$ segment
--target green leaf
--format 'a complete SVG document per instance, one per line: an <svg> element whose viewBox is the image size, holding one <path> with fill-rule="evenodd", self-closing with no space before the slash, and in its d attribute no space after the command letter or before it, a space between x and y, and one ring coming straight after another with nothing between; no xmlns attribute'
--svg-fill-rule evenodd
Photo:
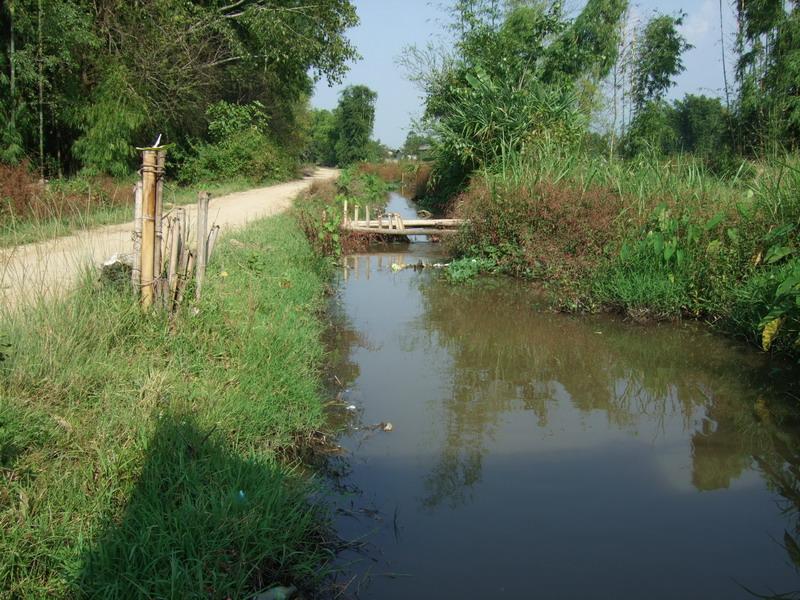
<svg viewBox="0 0 800 600"><path fill-rule="evenodd" d="M727 229L727 235L730 240L735 244L738 244L740 238L739 237L738 230L735 228L731 228Z"/></svg>
<svg viewBox="0 0 800 600"><path fill-rule="evenodd" d="M777 245L770 248L767 253L765 260L766 264L773 264L777 262L794 253L794 248L786 246L777 246Z"/></svg>
<svg viewBox="0 0 800 600"><path fill-rule="evenodd" d="M718 213L708 221L705 225L705 230L708 231L718 226L723 220L725 216L723 213Z"/></svg>
<svg viewBox="0 0 800 600"><path fill-rule="evenodd" d="M748 221L752 219L753 214L752 213L751 207L746 206L743 202L737 202L736 207L738 212L742 218Z"/></svg>

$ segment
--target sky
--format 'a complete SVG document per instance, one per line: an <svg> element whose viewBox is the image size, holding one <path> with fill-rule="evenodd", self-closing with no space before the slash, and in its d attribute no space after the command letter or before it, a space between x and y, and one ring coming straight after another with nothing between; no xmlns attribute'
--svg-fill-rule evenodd
<svg viewBox="0 0 800 600"><path fill-rule="evenodd" d="M412 43L423 47L430 41L437 41L447 35L446 26L448 18L444 4L447 0L354 0L361 23L347 34L363 58L352 64L341 85L330 87L324 79L317 84L312 101L313 107L332 109L337 105L339 93L347 85L364 84L378 93L374 137L391 147L402 147L412 121L421 115L423 101L419 89L407 80L397 61L404 48ZM687 13L681 32L694 47L683 55L686 71L678 77L669 97L676 98L692 93L723 97L724 89L721 61L719 0L635 0L632 4L632 18L644 21L657 11L663 14ZM735 21L729 0L723 0L723 24L727 54L727 68L730 82L732 78L734 59L732 52ZM580 0L565 3L568 9L577 12L585 2Z"/></svg>

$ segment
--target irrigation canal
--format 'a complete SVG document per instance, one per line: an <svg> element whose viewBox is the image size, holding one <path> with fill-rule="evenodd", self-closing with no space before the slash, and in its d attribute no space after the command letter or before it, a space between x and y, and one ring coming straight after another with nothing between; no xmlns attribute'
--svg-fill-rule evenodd
<svg viewBox="0 0 800 600"><path fill-rule="evenodd" d="M397 270L392 264L442 261L438 244L414 243L375 248L371 253L348 257L347 277L341 278L337 307L345 328L341 358L336 370L357 425L340 440L347 450L336 524L342 538L367 542L360 550L341 557L352 580L347 592L363 599L567 598L734 599L799 590L800 432L781 414L798 372L694 324L643 326L604 316L570 316L549 312L529 285L504 279L462 286L449 286L435 270ZM413 216L413 206L394 194L387 210ZM391 432L370 426L391 422Z"/></svg>

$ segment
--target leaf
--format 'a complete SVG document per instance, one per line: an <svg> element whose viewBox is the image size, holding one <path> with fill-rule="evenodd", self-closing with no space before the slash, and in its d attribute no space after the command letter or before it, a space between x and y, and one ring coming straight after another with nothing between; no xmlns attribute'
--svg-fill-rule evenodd
<svg viewBox="0 0 800 600"><path fill-rule="evenodd" d="M738 230L735 228L728 228L727 231L727 235L730 240L735 244L738 244L740 238L739 237Z"/></svg>
<svg viewBox="0 0 800 600"><path fill-rule="evenodd" d="M673 239L666 243L664 249L664 254L663 252L665 262L669 261L675 253L677 248L677 240Z"/></svg>
<svg viewBox="0 0 800 600"><path fill-rule="evenodd" d="M762 332L762 347L764 351L769 351L770 348L782 325L784 320L784 317L778 317L767 323Z"/></svg>
<svg viewBox="0 0 800 600"><path fill-rule="evenodd" d="M679 248L676 252L676 259L678 266L682 266L684 262L685 258L685 251Z"/></svg>
<svg viewBox="0 0 800 600"><path fill-rule="evenodd" d="M469 73L467 74L466 75L466 79L469 84L475 89L479 89L481 83L479 79L470 73Z"/></svg>
<svg viewBox="0 0 800 600"><path fill-rule="evenodd" d="M773 264L792 254L795 249L787 246L781 246L777 245L770 248L767 253L765 261L768 264Z"/></svg>
<svg viewBox="0 0 800 600"><path fill-rule="evenodd" d="M743 219L748 221L752 219L752 212L751 207L746 206L743 202L737 202L736 207L738 212Z"/></svg>
<svg viewBox="0 0 800 600"><path fill-rule="evenodd" d="M722 213L718 213L708 221L705 225L705 230L708 231L718 226L723 220L725 215Z"/></svg>
<svg viewBox="0 0 800 600"><path fill-rule="evenodd" d="M656 253L660 255L663 251L664 245L664 241L663 237L661 233L653 233L651 237L651 242Z"/></svg>

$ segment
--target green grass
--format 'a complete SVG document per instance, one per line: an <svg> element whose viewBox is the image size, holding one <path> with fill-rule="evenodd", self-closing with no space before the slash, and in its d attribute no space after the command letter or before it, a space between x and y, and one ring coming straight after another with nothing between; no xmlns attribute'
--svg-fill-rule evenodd
<svg viewBox="0 0 800 600"><path fill-rule="evenodd" d="M800 163L795 155L768 163L743 162L738 170L723 177L707 171L702 162L686 155L668 159L643 158L625 161L542 144L525 155L510 155L474 177L470 187L459 199L457 213L471 223L453 240L456 255L491 259L499 270L518 276L549 280L559 306L570 309L609 308L639 318L674 319L688 316L705 319L762 347L800 356Z"/></svg>
<svg viewBox="0 0 800 600"><path fill-rule="evenodd" d="M322 535L325 510L309 503L310 482L298 473L291 456L324 423L320 379L326 266L313 253L290 215L259 222L224 239L212 263L197 314L188 306L173 324L159 312L143 316L124 288L96 285L90 274L76 295L50 305L40 305L0 322L0 366L0 598L238 598L280 582L307 589L318 583L329 554Z"/></svg>
<svg viewBox="0 0 800 600"><path fill-rule="evenodd" d="M48 193L50 197L42 201L47 208L46 217L16 217L12 214L0 212L0 248L32 243L69 235L78 231L108 225L123 223L133 220L133 200L132 193L133 181L118 184L121 190L115 197L98 200L89 183L83 180L53 182ZM165 201L168 205L184 205L196 202L199 189L207 190L216 197L256 187L254 182L244 179L223 182L187 187L170 184L165 185ZM258 186L270 185L264 182Z"/></svg>

